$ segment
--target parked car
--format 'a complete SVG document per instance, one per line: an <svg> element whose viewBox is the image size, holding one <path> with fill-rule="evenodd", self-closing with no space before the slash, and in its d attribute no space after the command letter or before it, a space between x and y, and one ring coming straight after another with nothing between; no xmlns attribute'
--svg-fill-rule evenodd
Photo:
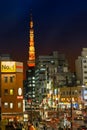
<svg viewBox="0 0 87 130"><path fill-rule="evenodd" d="M87 130L87 127L84 125L82 125L78 127L77 130Z"/></svg>
<svg viewBox="0 0 87 130"><path fill-rule="evenodd" d="M84 116L84 120L83 118L84 123L87 123L87 116Z"/></svg>
<svg viewBox="0 0 87 130"><path fill-rule="evenodd" d="M79 115L75 117L74 120L83 120L83 118L84 120L83 115Z"/></svg>

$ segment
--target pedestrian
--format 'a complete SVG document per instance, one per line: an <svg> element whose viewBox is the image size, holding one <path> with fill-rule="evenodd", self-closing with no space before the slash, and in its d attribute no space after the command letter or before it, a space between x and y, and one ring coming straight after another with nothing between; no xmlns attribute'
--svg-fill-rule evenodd
<svg viewBox="0 0 87 130"><path fill-rule="evenodd" d="M47 130L47 128L45 124L44 123L43 129L46 130Z"/></svg>
<svg viewBox="0 0 87 130"><path fill-rule="evenodd" d="M37 121L35 125L36 130L39 130L39 126Z"/></svg>
<svg viewBox="0 0 87 130"><path fill-rule="evenodd" d="M31 120L29 120L28 123L28 130L36 130Z"/></svg>

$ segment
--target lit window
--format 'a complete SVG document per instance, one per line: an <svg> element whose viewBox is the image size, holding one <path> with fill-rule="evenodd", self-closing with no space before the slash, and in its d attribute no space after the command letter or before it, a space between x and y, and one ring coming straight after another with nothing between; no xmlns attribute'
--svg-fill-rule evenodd
<svg viewBox="0 0 87 130"><path fill-rule="evenodd" d="M10 109L13 109L13 103L11 101L10 105Z"/></svg>
<svg viewBox="0 0 87 130"><path fill-rule="evenodd" d="M6 101L4 104L4 108L8 108L8 103Z"/></svg>
<svg viewBox="0 0 87 130"><path fill-rule="evenodd" d="M22 95L22 88L18 88L18 94L19 96Z"/></svg>
<svg viewBox="0 0 87 130"><path fill-rule="evenodd" d="M35 79L35 77L32 77L32 79Z"/></svg>
<svg viewBox="0 0 87 130"><path fill-rule="evenodd" d="M32 84L32 86L35 86L35 84Z"/></svg>
<svg viewBox="0 0 87 130"><path fill-rule="evenodd" d="M35 95L32 95L32 97L35 97Z"/></svg>
<svg viewBox="0 0 87 130"><path fill-rule="evenodd" d="M18 102L18 108L21 108L21 102Z"/></svg>
<svg viewBox="0 0 87 130"><path fill-rule="evenodd" d="M13 95L14 93L14 89L10 89L10 95Z"/></svg>
<svg viewBox="0 0 87 130"><path fill-rule="evenodd" d="M32 82L35 83L34 79Z"/></svg>

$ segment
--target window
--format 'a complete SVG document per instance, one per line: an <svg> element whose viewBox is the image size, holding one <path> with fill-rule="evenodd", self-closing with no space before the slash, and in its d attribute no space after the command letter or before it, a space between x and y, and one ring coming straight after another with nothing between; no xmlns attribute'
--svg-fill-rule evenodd
<svg viewBox="0 0 87 130"><path fill-rule="evenodd" d="M13 78L15 77L11 76L10 79L11 84L13 82Z"/></svg>
<svg viewBox="0 0 87 130"><path fill-rule="evenodd" d="M87 77L84 77L84 79L87 79Z"/></svg>
<svg viewBox="0 0 87 130"><path fill-rule="evenodd" d="M14 89L10 89L10 95L13 95L14 93Z"/></svg>
<svg viewBox="0 0 87 130"><path fill-rule="evenodd" d="M22 104L21 106L21 102L18 102L18 108L21 108Z"/></svg>
<svg viewBox="0 0 87 130"><path fill-rule="evenodd" d="M32 96L33 97L35 97L34 93Z"/></svg>
<svg viewBox="0 0 87 130"><path fill-rule="evenodd" d="M66 95L68 95L68 91L67 90Z"/></svg>
<svg viewBox="0 0 87 130"><path fill-rule="evenodd" d="M8 77L5 76L4 78L4 82L7 83L8 81Z"/></svg>
<svg viewBox="0 0 87 130"><path fill-rule="evenodd" d="M84 71L85 74L87 74L87 71Z"/></svg>
<svg viewBox="0 0 87 130"><path fill-rule="evenodd" d="M21 96L22 94L22 88L18 88L18 95Z"/></svg>
<svg viewBox="0 0 87 130"><path fill-rule="evenodd" d="M72 95L74 95L74 91L72 91Z"/></svg>
<svg viewBox="0 0 87 130"><path fill-rule="evenodd" d="M65 91L63 91L63 95L65 95Z"/></svg>
<svg viewBox="0 0 87 130"><path fill-rule="evenodd" d="M81 90L79 90L79 94L81 94Z"/></svg>
<svg viewBox="0 0 87 130"><path fill-rule="evenodd" d="M10 105L10 109L13 109L13 103L11 101Z"/></svg>
<svg viewBox="0 0 87 130"><path fill-rule="evenodd" d="M73 92L69 91L69 95L73 94L71 93Z"/></svg>
<svg viewBox="0 0 87 130"><path fill-rule="evenodd" d="M4 95L8 95L8 89L4 89Z"/></svg>
<svg viewBox="0 0 87 130"><path fill-rule="evenodd" d="M4 104L4 108L8 108L8 102L5 102Z"/></svg>
<svg viewBox="0 0 87 130"><path fill-rule="evenodd" d="M84 68L87 68L86 64L85 66L84 64Z"/></svg>
<svg viewBox="0 0 87 130"><path fill-rule="evenodd" d="M86 63L86 60L83 60L84 63Z"/></svg>

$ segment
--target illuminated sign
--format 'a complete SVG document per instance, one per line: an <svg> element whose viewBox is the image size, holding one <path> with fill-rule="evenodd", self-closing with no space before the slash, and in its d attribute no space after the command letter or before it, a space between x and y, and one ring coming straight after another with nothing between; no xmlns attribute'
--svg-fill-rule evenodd
<svg viewBox="0 0 87 130"><path fill-rule="evenodd" d="M15 62L11 61L2 61L1 64L1 72L16 72L16 67Z"/></svg>
<svg viewBox="0 0 87 130"><path fill-rule="evenodd" d="M23 99L23 96L17 96L17 99Z"/></svg>
<svg viewBox="0 0 87 130"><path fill-rule="evenodd" d="M87 100L87 89L85 89L83 94L84 100Z"/></svg>

